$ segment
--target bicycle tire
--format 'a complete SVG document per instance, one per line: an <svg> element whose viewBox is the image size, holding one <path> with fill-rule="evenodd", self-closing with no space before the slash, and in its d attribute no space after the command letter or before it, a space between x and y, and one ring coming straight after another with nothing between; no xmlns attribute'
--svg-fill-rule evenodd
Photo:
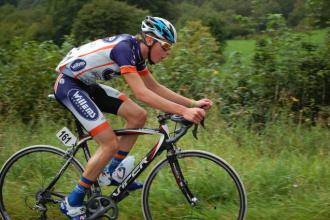
<svg viewBox="0 0 330 220"><path fill-rule="evenodd" d="M177 153L177 157L184 177L188 184L189 189L199 200L196 207L191 207L179 188L176 182L172 172L167 158L159 162L151 171L145 182L142 194L142 199L143 215L146 220L179 219L189 219L240 220L244 220L246 215L247 203L246 193L243 184L235 170L223 159L211 153L197 150L183 151Z"/></svg>
<svg viewBox="0 0 330 220"><path fill-rule="evenodd" d="M0 172L0 214L4 220L8 220L23 219L27 220L34 219L47 219L48 214L48 219L61 219L61 216L58 204L47 204L47 214L35 211L31 209L33 204L36 200L37 192L41 190L43 186L42 185L46 186L53 179L55 175L60 169L67 159L65 157L66 153L64 150L48 145L35 145L23 149L17 152L8 159L4 164ZM77 159L73 157L67 170L63 173L52 191L50 199L56 198L60 200L60 195L64 195L72 190L79 177L83 171L83 167ZM58 196L54 195L53 193L58 193ZM63 185L59 185L60 181ZM62 219L66 219L64 215Z"/></svg>

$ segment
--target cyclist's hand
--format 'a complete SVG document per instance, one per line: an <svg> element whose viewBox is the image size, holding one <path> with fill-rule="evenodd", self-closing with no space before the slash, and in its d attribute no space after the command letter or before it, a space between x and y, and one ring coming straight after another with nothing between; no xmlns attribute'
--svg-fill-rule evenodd
<svg viewBox="0 0 330 220"><path fill-rule="evenodd" d="M200 108L187 108L183 115L183 117L187 120L197 124L198 123L200 123L203 119L204 118L206 113L204 109Z"/></svg>
<svg viewBox="0 0 330 220"><path fill-rule="evenodd" d="M207 111L208 110L212 107L213 103L212 101L206 98L196 101L196 107L202 108Z"/></svg>

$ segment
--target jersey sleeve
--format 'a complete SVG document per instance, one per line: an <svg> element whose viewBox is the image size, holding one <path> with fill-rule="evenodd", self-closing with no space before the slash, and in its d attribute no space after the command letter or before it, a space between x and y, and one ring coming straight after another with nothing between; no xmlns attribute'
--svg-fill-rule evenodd
<svg viewBox="0 0 330 220"><path fill-rule="evenodd" d="M149 71L147 66L145 62L145 61L142 62L136 65L137 71L140 76L143 76L149 74Z"/></svg>
<svg viewBox="0 0 330 220"><path fill-rule="evenodd" d="M121 74L131 73L134 72L138 72L136 65L136 57L135 57L132 44L128 41L122 41L113 48L110 55L110 58L115 61L118 65L120 69Z"/></svg>

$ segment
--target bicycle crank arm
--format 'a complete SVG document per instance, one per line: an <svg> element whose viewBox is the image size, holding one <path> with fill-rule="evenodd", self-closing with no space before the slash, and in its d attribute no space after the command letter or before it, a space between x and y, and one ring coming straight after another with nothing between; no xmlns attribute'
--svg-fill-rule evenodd
<svg viewBox="0 0 330 220"><path fill-rule="evenodd" d="M118 217L118 209L115 203L110 198L103 196L97 196L95 197L90 199L87 204L87 210L91 215L85 220L95 220L101 218L106 218L110 220L116 220ZM111 214L107 213L110 209L111 210Z"/></svg>
<svg viewBox="0 0 330 220"><path fill-rule="evenodd" d="M86 219L87 220L96 220L100 218L104 219L105 218L109 220L116 220L117 218L118 217L113 218L115 217L108 215L110 214L105 213L108 211L106 211L102 214L100 214L96 213Z"/></svg>

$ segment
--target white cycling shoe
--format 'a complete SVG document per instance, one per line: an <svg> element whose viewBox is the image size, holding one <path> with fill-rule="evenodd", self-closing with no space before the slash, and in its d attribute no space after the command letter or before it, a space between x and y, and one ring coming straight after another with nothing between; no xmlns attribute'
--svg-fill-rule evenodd
<svg viewBox="0 0 330 220"><path fill-rule="evenodd" d="M70 220L84 220L87 218L86 215L86 210L85 206L75 207L70 206L69 202L68 204L68 199L69 198L65 197L65 201L64 199L60 204L60 208L61 212L65 214Z"/></svg>
<svg viewBox="0 0 330 220"><path fill-rule="evenodd" d="M135 160L134 156L127 156L118 166L112 174L111 175L108 171L108 167L110 166L111 162L111 160L100 175L98 179L99 185L102 186L108 186L113 185L118 186L128 175L132 171L134 167L134 162ZM143 183L136 181L133 182L133 183L128 186L128 190L131 191L142 188L143 187Z"/></svg>

